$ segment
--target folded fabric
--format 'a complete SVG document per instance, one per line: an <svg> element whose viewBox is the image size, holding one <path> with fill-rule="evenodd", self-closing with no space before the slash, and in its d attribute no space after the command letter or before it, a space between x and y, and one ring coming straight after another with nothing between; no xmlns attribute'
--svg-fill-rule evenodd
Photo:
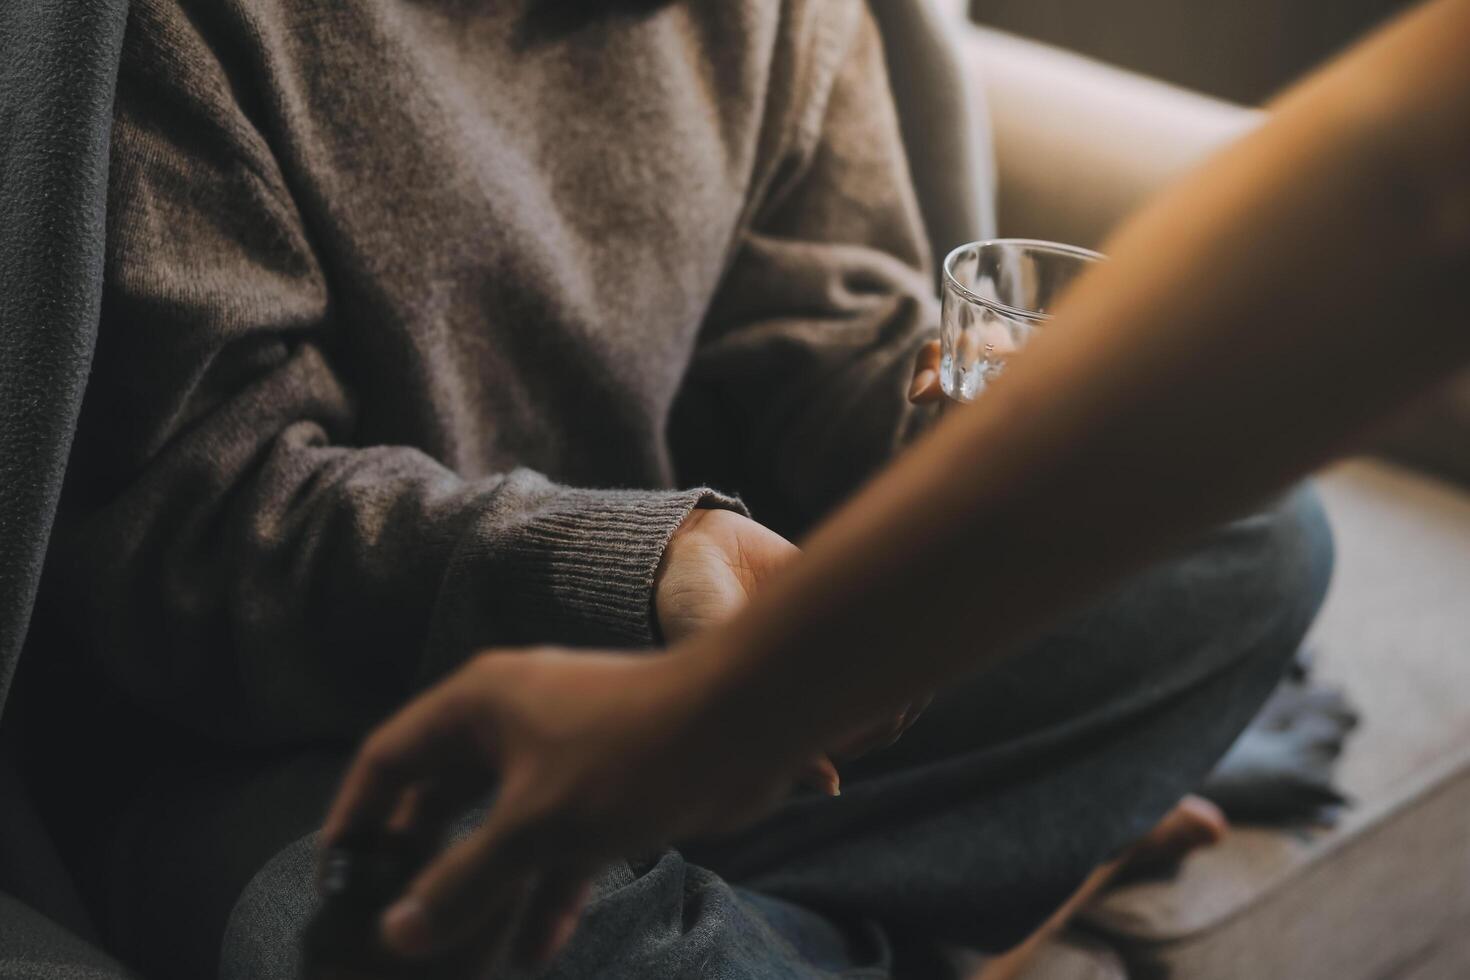
<svg viewBox="0 0 1470 980"><path fill-rule="evenodd" d="M1310 659L1303 654L1270 699L1206 780L1199 793L1219 805L1233 821L1276 822L1297 819L1331 820L1335 809L1350 801L1334 784L1334 772L1348 736L1358 723L1359 715L1342 691L1315 682L1310 675Z"/></svg>

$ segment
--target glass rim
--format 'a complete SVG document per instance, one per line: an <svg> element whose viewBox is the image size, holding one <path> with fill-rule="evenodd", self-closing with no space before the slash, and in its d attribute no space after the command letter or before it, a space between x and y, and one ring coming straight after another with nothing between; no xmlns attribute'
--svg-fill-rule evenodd
<svg viewBox="0 0 1470 980"><path fill-rule="evenodd" d="M1106 256L1094 250L1079 246L1045 240L1022 238L1002 238L998 237L968 242L958 245L948 253L942 264L943 278L947 288L951 288L962 297L977 304L1012 317L1030 320L1050 320L1053 314L1038 311L1021 309L977 294L959 282L954 275L953 266L960 253L973 249L977 251L987 247L1004 246L1029 248L1038 251L1045 251L1093 261L1104 261Z"/></svg>

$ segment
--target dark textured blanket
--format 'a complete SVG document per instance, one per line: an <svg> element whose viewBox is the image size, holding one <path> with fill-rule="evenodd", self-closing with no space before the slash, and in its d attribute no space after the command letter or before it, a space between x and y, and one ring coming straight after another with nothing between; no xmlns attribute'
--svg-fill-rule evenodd
<svg viewBox="0 0 1470 980"><path fill-rule="evenodd" d="M127 7L126 0L24 0L0 5L0 711L3 706L23 643L94 345L100 300L111 105Z"/></svg>
<svg viewBox="0 0 1470 980"><path fill-rule="evenodd" d="M101 292L109 140L113 96L128 0L18 0L0 4L0 713L4 708L25 637L95 341ZM85 933L82 913L27 805L0 744L0 878L56 918ZM79 968L96 977L123 976L119 969L68 932L5 895L0 895L0 960L29 977L71 976Z"/></svg>

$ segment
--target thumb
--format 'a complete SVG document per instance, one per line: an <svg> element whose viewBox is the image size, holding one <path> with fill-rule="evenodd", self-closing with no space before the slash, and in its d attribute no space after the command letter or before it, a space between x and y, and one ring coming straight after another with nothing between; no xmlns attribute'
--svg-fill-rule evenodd
<svg viewBox="0 0 1470 980"><path fill-rule="evenodd" d="M835 797L840 795L840 776L835 765L826 753L818 753L802 766L797 778L799 783L826 795Z"/></svg>
<svg viewBox="0 0 1470 980"><path fill-rule="evenodd" d="M512 812L503 792L482 824L471 836L448 848L420 872L401 897L382 914L381 926L384 944L401 955L416 957L443 950L476 933L492 947L509 940L518 912L536 880L535 849L530 844L528 829Z"/></svg>
<svg viewBox="0 0 1470 980"><path fill-rule="evenodd" d="M913 379L908 394L909 400L916 404L927 404L940 401L944 397L940 381L941 351L939 340L932 340L921 347L916 357Z"/></svg>

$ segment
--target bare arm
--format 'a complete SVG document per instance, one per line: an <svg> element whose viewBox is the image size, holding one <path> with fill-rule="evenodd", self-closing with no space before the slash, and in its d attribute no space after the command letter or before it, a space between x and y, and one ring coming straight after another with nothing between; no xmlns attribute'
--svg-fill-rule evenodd
<svg viewBox="0 0 1470 980"><path fill-rule="evenodd" d="M1280 99L1269 124L1203 167L1132 220L1105 248L1114 260L1076 288L1045 335L981 402L953 417L810 538L806 559L729 630L706 640L723 651L721 689L746 685L781 738L845 722L854 706L940 681L975 657L992 655L1066 605L1158 552L1189 530L1219 519L1316 465L1359 429L1465 361L1470 345L1470 2L1441 0L1418 10ZM772 693L799 689L817 675L846 681L823 706L783 707ZM941 609L974 609L976 616L936 618ZM926 643L909 642L921 621ZM895 664L895 649L916 651Z"/></svg>

